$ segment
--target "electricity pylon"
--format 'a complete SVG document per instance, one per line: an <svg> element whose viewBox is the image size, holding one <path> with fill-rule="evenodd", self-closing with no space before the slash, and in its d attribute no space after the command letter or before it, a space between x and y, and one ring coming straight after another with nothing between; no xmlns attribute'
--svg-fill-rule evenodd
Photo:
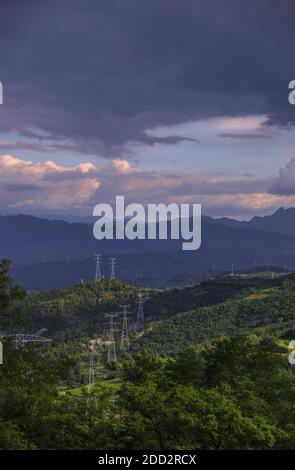
<svg viewBox="0 0 295 470"><path fill-rule="evenodd" d="M144 294L140 292L139 292L137 296L138 309L137 310L137 329L143 329L144 327L144 317L143 304L145 299L144 298Z"/></svg>
<svg viewBox="0 0 295 470"><path fill-rule="evenodd" d="M89 361L88 366L89 367L88 378L87 396L86 403L86 411L85 413L87 417L88 415L88 409L91 398L90 394L92 389L95 382L95 378L96 374L95 369L95 354L94 350L90 350L88 354ZM97 404L95 400L95 404L97 407Z"/></svg>
<svg viewBox="0 0 295 470"><path fill-rule="evenodd" d="M115 257L113 257L109 259L110 263L111 273L110 278L111 280L115 280L116 279L115 270L117 262Z"/></svg>
<svg viewBox="0 0 295 470"><path fill-rule="evenodd" d="M102 277L101 270L101 259L102 255L100 254L95 254L94 259L96 264L95 277L95 281L101 281Z"/></svg>
<svg viewBox="0 0 295 470"><path fill-rule="evenodd" d="M94 351L90 351L89 354L89 367L88 386L88 394L90 390L90 387L94 384L95 378L95 368Z"/></svg>
<svg viewBox="0 0 295 470"><path fill-rule="evenodd" d="M42 343L51 342L52 340L48 338L43 337L42 334L47 330L46 328L42 328L35 333L30 335L28 334L16 334L15 337L15 345L17 349L20 348L24 347L26 343L33 342L37 342Z"/></svg>
<svg viewBox="0 0 295 470"><path fill-rule="evenodd" d="M122 329L121 336L121 342L120 346L122 351L126 351L129 349L130 345L129 337L128 324L129 317L130 313L129 308L130 310L130 305L121 305L122 310L119 313L119 315L122 315L123 319Z"/></svg>
<svg viewBox="0 0 295 470"><path fill-rule="evenodd" d="M109 313L111 314L105 314L106 318L110 319L109 320L108 329L108 343L107 341L108 348L108 352L107 359L108 363L112 363L116 362L117 358L116 351L115 336L114 331L115 333L115 327L116 323L114 322L114 318L118 315L114 313Z"/></svg>
<svg viewBox="0 0 295 470"><path fill-rule="evenodd" d="M88 370L88 384L87 391L86 406L86 410L85 415L88 416L88 410L90 402L90 401L94 399L95 407L97 407L97 403L96 398L95 396L91 395L91 390L95 384L95 380L97 376L97 359L98 353L95 347L96 346L91 345L89 348L88 357L88 364L87 362Z"/></svg>
<svg viewBox="0 0 295 470"><path fill-rule="evenodd" d="M34 334L31 335L27 334L11 334L7 335L7 334L0 333L0 364L3 364L3 348L2 339L5 338L10 337L14 337L15 339L15 345L16 349L23 348L27 342L35 342L44 343L51 342L52 340L48 338L42 337L42 334L47 330L44 328L38 331Z"/></svg>
<svg viewBox="0 0 295 470"><path fill-rule="evenodd" d="M234 276L234 264L232 261L232 265L231 274L229 275Z"/></svg>

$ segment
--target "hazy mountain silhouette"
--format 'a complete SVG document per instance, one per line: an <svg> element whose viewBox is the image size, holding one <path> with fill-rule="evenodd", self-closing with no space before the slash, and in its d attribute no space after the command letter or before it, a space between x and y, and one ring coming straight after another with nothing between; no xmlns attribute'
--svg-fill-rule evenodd
<svg viewBox="0 0 295 470"><path fill-rule="evenodd" d="M0 216L0 257L7 257L13 261L14 277L19 280L28 288L43 288L51 286L53 276L60 286L69 284L84 276L89 280L93 275L93 265L91 260L95 252L121 257L121 275L132 282L140 270L144 270L144 275L152 284L155 279L181 282L181 278L198 277L212 268L229 271L233 261L236 269L244 269L252 266L269 265L295 267L295 236L281 234L249 227L238 221L236 225L226 222L204 217L202 223L202 244L199 250L186 252L181 250L181 240L108 240L98 241L94 239L91 225L54 221L28 216ZM280 214L293 216L295 209L291 211L277 211L272 217L280 217ZM50 272L47 263L60 262L59 266L55 265ZM88 268L82 273L82 263L87 264Z"/></svg>
<svg viewBox="0 0 295 470"><path fill-rule="evenodd" d="M287 208L289 209L280 208L275 212L271 215L267 216L255 216L249 221L236 221L238 220L227 218L213 219L209 220L214 223L221 223L228 226L232 227L243 228L248 228L267 231L275 233L283 234L288 235L295 235L295 208Z"/></svg>

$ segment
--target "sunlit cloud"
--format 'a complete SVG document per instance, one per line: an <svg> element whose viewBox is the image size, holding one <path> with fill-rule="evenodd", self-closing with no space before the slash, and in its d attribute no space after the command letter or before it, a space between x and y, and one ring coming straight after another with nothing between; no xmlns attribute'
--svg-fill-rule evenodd
<svg viewBox="0 0 295 470"><path fill-rule="evenodd" d="M97 165L91 162L85 162L71 166L61 165L51 160L35 163L29 160L23 160L11 155L3 155L0 159L0 183L1 211L19 210L30 213L44 211L91 214L94 206L100 202L114 203L116 195L124 195L127 202L137 202L142 204L163 202L170 203L199 203L203 205L203 212L213 215L226 215L247 216L253 213L274 210L281 206L289 207L295 204L295 158L291 161L287 167L280 170L278 176L258 178L250 174L204 174L196 172L150 171L134 166L126 159L117 158L104 165Z"/></svg>
<svg viewBox="0 0 295 470"><path fill-rule="evenodd" d="M268 115L250 115L252 116L222 117L181 123L168 126L160 126L146 130L147 135L159 138L169 138L177 136L180 139L192 139L200 142L205 137L217 137L221 134L242 135L238 133L246 133L249 135L250 130L252 137L256 136L255 131L261 131L263 128L265 133L267 136L264 126L268 121ZM257 134L258 138L261 134Z"/></svg>
<svg viewBox="0 0 295 470"><path fill-rule="evenodd" d="M264 115L256 115L252 116L232 117L221 118L216 120L217 124L217 128L227 130L245 130L245 131L258 129L264 124L268 121L268 116Z"/></svg>

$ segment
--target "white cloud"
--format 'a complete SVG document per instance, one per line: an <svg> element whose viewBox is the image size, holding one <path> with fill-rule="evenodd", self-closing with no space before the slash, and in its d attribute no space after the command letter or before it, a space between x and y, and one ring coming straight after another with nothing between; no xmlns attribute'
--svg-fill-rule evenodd
<svg viewBox="0 0 295 470"><path fill-rule="evenodd" d="M295 195L295 156L287 165L279 170L279 175L271 189L271 192L275 194L290 195Z"/></svg>
<svg viewBox="0 0 295 470"><path fill-rule="evenodd" d="M112 162L112 166L120 173L125 174L131 174L137 172L141 170L132 167L127 160L118 159L114 159Z"/></svg>
<svg viewBox="0 0 295 470"><path fill-rule="evenodd" d="M267 189L287 179L288 186L292 183L295 189L295 158L286 169L282 169L278 181L274 178L256 178L250 175L225 175L221 174L209 175L194 173L167 173L152 171L146 171L134 167L125 159L115 159L106 165L98 166L90 162L83 163L73 166L60 165L53 161L41 162L36 163L29 160L22 160L11 155L3 155L0 159L0 211L18 210L32 212L51 211L56 212L77 212L91 215L94 206L99 202L113 203L116 195L124 194L127 202L151 203L164 202L179 202L202 203L204 212L218 215L243 214L252 214L257 211L270 210L282 206L290 207L295 204L295 194L277 194Z"/></svg>
<svg viewBox="0 0 295 470"><path fill-rule="evenodd" d="M62 208L82 207L97 190L100 186L100 182L96 175L90 174L96 167L91 163L85 163L72 167L59 165L52 161L35 163L29 160L22 160L10 155L5 155L0 158L0 191L2 206L10 208L24 208L39 210L52 210Z"/></svg>

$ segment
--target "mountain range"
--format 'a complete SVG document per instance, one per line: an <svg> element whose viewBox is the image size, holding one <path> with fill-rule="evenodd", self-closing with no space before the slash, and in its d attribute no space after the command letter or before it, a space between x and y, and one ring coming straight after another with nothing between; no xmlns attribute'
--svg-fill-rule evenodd
<svg viewBox="0 0 295 470"><path fill-rule="evenodd" d="M204 274L212 270L229 272L234 262L234 269L246 269L254 266L269 265L295 267L295 209L280 209L270 216L256 217L246 222L227 218L215 219L206 216L202 217L202 244L200 250L186 252L181 250L181 240L94 240L91 224L71 223L61 220L50 220L26 215L0 216L0 257L5 257L12 260L14 278L28 289L41 289L63 287L73 284L81 278L92 279L94 270L93 255L97 252L104 254L104 271L107 278L109 274L107 257L115 255L118 259L118 276L132 282L136 279L148 285L176 285L201 279Z"/></svg>
<svg viewBox="0 0 295 470"><path fill-rule="evenodd" d="M270 215L266 216L254 216L251 220L247 221L241 221L225 217L217 219L207 218L207 220L212 222L219 223L232 227L241 228L261 230L268 231L281 234L290 235L295 235L295 208L291 208L285 209L280 207L277 211Z"/></svg>

